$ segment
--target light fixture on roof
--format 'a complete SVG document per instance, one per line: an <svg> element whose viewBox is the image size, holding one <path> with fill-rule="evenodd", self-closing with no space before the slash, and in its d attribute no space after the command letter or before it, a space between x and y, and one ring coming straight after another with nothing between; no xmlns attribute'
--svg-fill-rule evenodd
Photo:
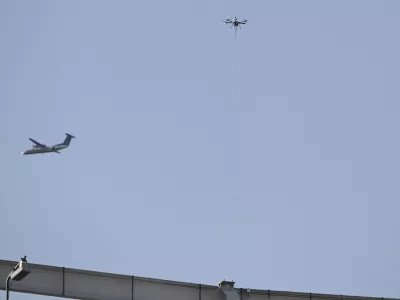
<svg viewBox="0 0 400 300"><path fill-rule="evenodd" d="M10 284L13 281L21 281L31 272L28 268L28 264L26 258L26 254L14 267L10 274L8 276L6 280L6 300L9 300L9 296Z"/></svg>
<svg viewBox="0 0 400 300"><path fill-rule="evenodd" d="M234 286L235 282L233 281L228 281L224 280L222 281L218 284L218 287L223 290L233 290L234 288Z"/></svg>

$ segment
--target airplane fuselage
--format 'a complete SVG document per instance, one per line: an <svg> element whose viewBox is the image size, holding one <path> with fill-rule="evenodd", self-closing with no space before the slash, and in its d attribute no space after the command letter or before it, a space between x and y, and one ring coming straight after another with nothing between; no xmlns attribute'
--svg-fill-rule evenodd
<svg viewBox="0 0 400 300"><path fill-rule="evenodd" d="M60 150L64 149L68 147L67 145L54 145L56 146L48 147L44 147L46 148L40 147L34 147L23 152L22 155L38 154L43 153L47 153L56 152Z"/></svg>

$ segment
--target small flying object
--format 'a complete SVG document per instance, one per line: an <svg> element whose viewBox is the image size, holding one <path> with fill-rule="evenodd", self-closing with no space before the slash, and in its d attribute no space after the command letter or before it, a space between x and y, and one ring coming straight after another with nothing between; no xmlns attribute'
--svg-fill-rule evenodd
<svg viewBox="0 0 400 300"><path fill-rule="evenodd" d="M63 143L58 144L51 146L47 146L38 142L31 138L28 139L34 143L31 149L25 150L27 151L22 152L22 155L37 154L42 153L47 153L54 152L60 154L59 150L62 150L68 147L69 147L72 138L76 138L75 137L67 133L66 132L66 136L67 136L63 142Z"/></svg>
<svg viewBox="0 0 400 300"><path fill-rule="evenodd" d="M230 28L233 28L231 27L235 26L235 36L238 26L241 30L241 24L243 25L247 23L248 21L245 19L242 20L244 21L238 21L237 17L235 17L234 20L230 19L226 19L223 21L221 21L227 24L232 24Z"/></svg>

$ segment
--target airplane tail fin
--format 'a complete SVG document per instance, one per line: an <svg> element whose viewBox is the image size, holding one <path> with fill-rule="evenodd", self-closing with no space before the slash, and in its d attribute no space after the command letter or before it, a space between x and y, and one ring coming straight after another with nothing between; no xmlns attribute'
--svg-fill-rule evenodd
<svg viewBox="0 0 400 300"><path fill-rule="evenodd" d="M72 138L75 138L73 135L66 133L66 137L67 136L64 141L63 144L65 145L69 145L71 141Z"/></svg>

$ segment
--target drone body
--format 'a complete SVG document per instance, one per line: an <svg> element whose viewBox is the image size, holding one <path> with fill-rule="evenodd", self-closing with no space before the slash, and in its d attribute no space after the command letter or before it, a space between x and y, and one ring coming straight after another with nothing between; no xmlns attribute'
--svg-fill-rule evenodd
<svg viewBox="0 0 400 300"><path fill-rule="evenodd" d="M232 24L230 28L235 27L235 35L236 37L236 33L238 26L241 30L241 26L239 25L243 25L247 24L248 21L245 19L242 20L244 21L239 21L236 16L234 19L227 19L221 22L223 22L227 24Z"/></svg>

